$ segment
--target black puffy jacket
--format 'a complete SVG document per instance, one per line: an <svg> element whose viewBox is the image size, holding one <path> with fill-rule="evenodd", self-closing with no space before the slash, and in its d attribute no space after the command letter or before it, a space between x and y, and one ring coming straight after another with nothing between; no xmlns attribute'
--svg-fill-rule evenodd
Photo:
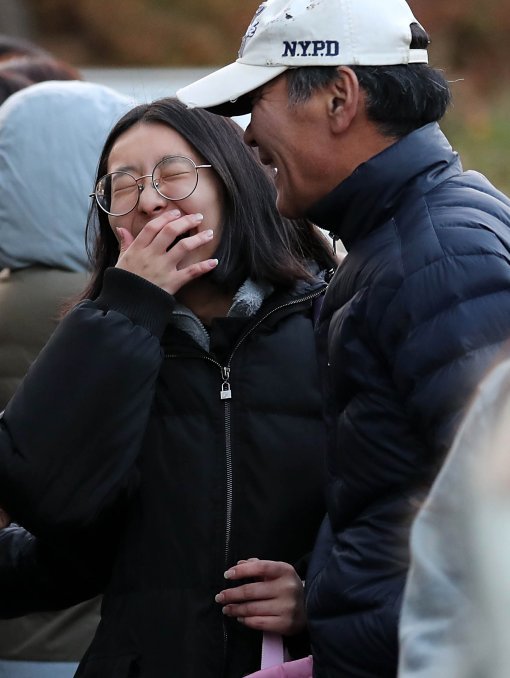
<svg viewBox="0 0 510 678"><path fill-rule="evenodd" d="M435 123L415 131L364 164L312 209L310 218L339 237L349 252L328 287L319 332L319 343L327 359L324 372L328 424L331 431L328 461L328 514L309 569L307 605L317 678L347 677L380 678L396 675L398 648L397 625L408 564L408 528L452 440L457 425L479 379L497 359L510 332L510 202L477 172L463 172L459 160Z"/></svg>
<svg viewBox="0 0 510 678"><path fill-rule="evenodd" d="M15 453L0 457L0 495L7 510L38 537L38 541L15 529L3 533L0 563L0 614L7 616L30 609L69 604L104 589L103 616L94 640L76 675L86 678L199 678L239 677L260 667L261 634L224 617L213 596L226 586L223 571L242 558L255 557L293 562L304 577L307 558L325 510L323 495L325 439L312 320L312 300L325 287L322 281L288 292L274 292L252 318L228 318L212 321L210 353L199 347L188 333L172 327L163 332L171 307L171 297L137 277L115 269L107 271L103 291L97 302L82 302L63 322L6 411L2 426L16 444ZM228 387L232 398L219 397ZM113 355L116 347L124 362Z"/></svg>

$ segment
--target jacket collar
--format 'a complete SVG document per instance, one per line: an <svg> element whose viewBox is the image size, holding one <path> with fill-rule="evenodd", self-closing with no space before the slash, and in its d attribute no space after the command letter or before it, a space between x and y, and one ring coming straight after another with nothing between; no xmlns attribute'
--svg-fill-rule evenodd
<svg viewBox="0 0 510 678"><path fill-rule="evenodd" d="M462 172L460 160L441 131L437 123L431 123L414 131L358 167L351 175L311 208L307 215L319 227L330 231L332 237L339 238L348 251L353 243L393 216L398 208L402 193L412 188L422 194L449 178Z"/></svg>
<svg viewBox="0 0 510 678"><path fill-rule="evenodd" d="M248 278L241 286L234 296L232 305L227 315L230 318L244 318L248 319L254 317L267 299L269 308L303 298L326 287L325 278L326 271L319 271L315 262L309 262L309 269L316 277L311 281L298 280L292 290L276 291L270 283L258 283ZM170 326L181 330L192 337L194 341L206 351L210 351L210 333L197 316L184 305L177 302L169 322Z"/></svg>

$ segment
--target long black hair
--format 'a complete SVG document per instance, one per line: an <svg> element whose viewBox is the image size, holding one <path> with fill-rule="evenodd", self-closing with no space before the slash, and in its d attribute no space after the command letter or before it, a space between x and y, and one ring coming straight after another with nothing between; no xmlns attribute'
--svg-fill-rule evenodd
<svg viewBox="0 0 510 678"><path fill-rule="evenodd" d="M135 107L120 119L107 138L100 158L96 180L108 172L108 160L113 146L119 137L137 123L162 123L172 128L191 144L206 163L211 164L220 179L223 189L222 235L215 255L219 260L219 265L209 276L222 290L234 292L247 277L257 281L266 281L277 286L290 287L299 279L311 278L308 262L313 259L323 269L330 269L336 265L328 240L316 227L306 220L289 220L280 216L275 207L276 192L273 181L253 150L244 143L242 129L230 119L215 115L201 109L188 109L175 98L166 98ZM87 242L93 244L89 251L92 267L92 278L81 298L96 298L100 292L104 271L117 262L119 248L105 213L94 202L89 213L87 228Z"/></svg>

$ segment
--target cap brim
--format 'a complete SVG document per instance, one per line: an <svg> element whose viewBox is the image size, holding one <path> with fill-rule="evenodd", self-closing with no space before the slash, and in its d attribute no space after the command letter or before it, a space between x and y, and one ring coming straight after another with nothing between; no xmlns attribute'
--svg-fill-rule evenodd
<svg viewBox="0 0 510 678"><path fill-rule="evenodd" d="M254 90L270 81L287 70L288 66L259 66L244 64L237 61L185 87L180 89L176 93L177 98L189 108L204 108L221 115L231 116L236 115L243 115L250 112L251 106L249 98L245 96Z"/></svg>

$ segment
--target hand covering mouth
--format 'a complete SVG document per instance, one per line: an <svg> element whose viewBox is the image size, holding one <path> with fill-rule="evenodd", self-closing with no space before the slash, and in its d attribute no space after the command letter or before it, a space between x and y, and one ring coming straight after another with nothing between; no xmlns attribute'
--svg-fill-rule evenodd
<svg viewBox="0 0 510 678"><path fill-rule="evenodd" d="M168 251L172 248L181 240L185 238L189 237L198 233L198 229L197 228L193 228L177 236L174 241L170 244L166 251Z"/></svg>

